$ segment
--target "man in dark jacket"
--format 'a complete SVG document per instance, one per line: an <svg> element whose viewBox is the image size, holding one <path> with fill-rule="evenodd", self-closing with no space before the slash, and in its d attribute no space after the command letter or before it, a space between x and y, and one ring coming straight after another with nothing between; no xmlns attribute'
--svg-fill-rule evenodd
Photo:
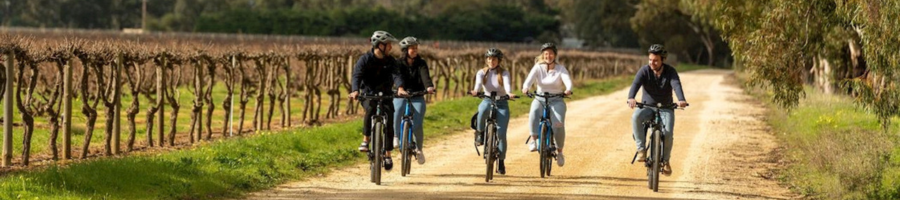
<svg viewBox="0 0 900 200"><path fill-rule="evenodd" d="M679 76L674 67L663 63L666 57L667 53L663 46L658 44L653 44L648 51L649 64L640 68L636 75L628 95L627 104L633 109L636 105L635 97L638 90L643 86L643 91L642 100L644 104L650 104L655 105L660 102L663 105L669 105L673 103L673 89L678 99L678 107L684 107L688 105L684 96ZM634 113L632 118L633 126L633 136L636 143L639 154L638 161L643 162L646 157L645 141L646 135L646 130L643 124L643 121L652 120L654 108L638 108ZM672 148L674 124L674 110L670 109L661 109L660 113L663 125L664 155L661 160L663 174L669 176L672 171L669 162L669 158Z"/></svg>
<svg viewBox="0 0 900 200"><path fill-rule="evenodd" d="M397 41L390 33L383 31L375 31L370 39L373 47L370 51L360 57L354 67L352 75L350 99L354 99L362 93L366 95L375 95L379 93L385 96L393 96L392 87L395 85L402 86L403 84L396 66L397 64L394 58L388 55L392 47L392 43ZM366 112L364 118L364 138L359 148L360 152L367 152L369 139L372 133L371 126L371 117L376 114L377 107L381 107L382 113L388 116L395 110L391 100L382 100L380 104L374 100L362 102ZM384 166L386 170L391 170L392 164L390 153L394 146L389 142L384 142L383 147L385 151L384 162ZM394 133L393 128L393 117L386 117L387 121L384 127L384 138L393 138ZM406 95L406 91L401 88L397 91L398 95Z"/></svg>

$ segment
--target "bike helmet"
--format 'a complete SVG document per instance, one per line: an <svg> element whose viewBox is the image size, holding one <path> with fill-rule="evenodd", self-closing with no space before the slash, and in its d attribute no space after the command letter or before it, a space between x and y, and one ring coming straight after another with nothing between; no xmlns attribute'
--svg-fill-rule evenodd
<svg viewBox="0 0 900 200"><path fill-rule="evenodd" d="M485 54L485 57L495 57L501 60L502 60L504 55L503 55L502 51L496 48L489 48Z"/></svg>
<svg viewBox="0 0 900 200"><path fill-rule="evenodd" d="M373 46L377 46L380 43L395 42L397 41L395 37L389 33L385 31L375 31L372 36L371 35L370 41Z"/></svg>
<svg viewBox="0 0 900 200"><path fill-rule="evenodd" d="M648 53L659 55L664 58L667 56L667 51L666 51L664 46L660 44L652 44L648 50Z"/></svg>
<svg viewBox="0 0 900 200"><path fill-rule="evenodd" d="M551 49L555 55L556 53L557 55L558 50L555 44L553 43L544 43L541 48L541 52L543 52L544 50Z"/></svg>
<svg viewBox="0 0 900 200"><path fill-rule="evenodd" d="M411 37L407 37L400 41L399 44L401 49L405 50L410 46L417 45L420 43L416 40L418 39L414 37L409 36Z"/></svg>

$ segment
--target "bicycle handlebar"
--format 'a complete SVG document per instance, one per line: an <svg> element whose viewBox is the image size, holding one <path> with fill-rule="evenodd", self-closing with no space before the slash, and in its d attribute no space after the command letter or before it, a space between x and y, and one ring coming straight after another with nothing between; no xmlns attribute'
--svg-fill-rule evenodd
<svg viewBox="0 0 900 200"><path fill-rule="evenodd" d="M664 105L662 105L658 103L659 105L648 104L642 103L636 103L636 106L640 108L648 107L652 108L671 109L675 109L679 108L677 103L673 103ZM691 104L687 104L685 107L686 107L690 105ZM681 107L681 108L685 108L683 107Z"/></svg>
<svg viewBox="0 0 900 200"><path fill-rule="evenodd" d="M395 97L392 95L384 95L380 93L378 94L360 94L359 96L355 97L360 100L377 100L392 99Z"/></svg>
<svg viewBox="0 0 900 200"><path fill-rule="evenodd" d="M395 94L394 97L397 98L409 98L415 96L430 94L426 91L416 91L414 92L408 92L408 94L404 96L399 95ZM433 91L436 93L436 90Z"/></svg>
<svg viewBox="0 0 900 200"><path fill-rule="evenodd" d="M496 100L512 100L510 99L509 95L497 96L490 95L486 95L482 92L478 92L474 97L481 98L488 98ZM512 99L518 99L520 97L516 96Z"/></svg>
<svg viewBox="0 0 900 200"><path fill-rule="evenodd" d="M530 98L538 97L549 98L559 97L564 98L570 98L564 93L553 94L545 92L542 94L535 92L529 92L525 94Z"/></svg>

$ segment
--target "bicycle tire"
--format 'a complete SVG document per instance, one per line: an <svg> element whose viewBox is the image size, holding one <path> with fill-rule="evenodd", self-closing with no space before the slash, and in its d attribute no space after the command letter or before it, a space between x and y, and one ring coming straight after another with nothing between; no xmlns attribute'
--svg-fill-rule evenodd
<svg viewBox="0 0 900 200"><path fill-rule="evenodd" d="M538 136L537 141L535 141L536 145L538 145L539 157L540 163L539 161L540 169L540 176L541 178L545 178L546 174L546 167L547 165L545 157L547 157L548 156L546 150L546 145L544 145L544 140L545 136L544 135L547 129L545 125L542 123L541 125L541 129Z"/></svg>
<svg viewBox="0 0 900 200"><path fill-rule="evenodd" d="M383 141L383 125L380 121L375 123L372 135L374 143L375 155L375 166L373 170L374 177L374 181L376 185L381 185L381 175L384 159L383 154L384 156Z"/></svg>
<svg viewBox="0 0 900 200"><path fill-rule="evenodd" d="M546 176L551 176L552 167L553 163L553 151L554 149L550 147L554 144L553 143L552 129L549 128L549 122L548 125L544 125L547 130L547 134L546 135L547 139L546 150L546 155L544 158L546 161Z"/></svg>
<svg viewBox="0 0 900 200"><path fill-rule="evenodd" d="M494 135L495 135L494 125L489 123L486 127L484 136L484 151L486 168L486 172L485 181L488 182L493 179L495 156L496 155L495 148L496 143Z"/></svg>
<svg viewBox="0 0 900 200"><path fill-rule="evenodd" d="M551 174L553 162L552 152L548 151L546 158L545 157L546 163L546 175L547 177L551 176Z"/></svg>
<svg viewBox="0 0 900 200"><path fill-rule="evenodd" d="M652 152L651 152L653 160L652 163L652 188L654 192L658 192L659 187L660 169L661 153L662 149L661 134L662 134L660 130L656 129L653 133L653 147L651 148Z"/></svg>
<svg viewBox="0 0 900 200"><path fill-rule="evenodd" d="M409 122L404 120L402 124L401 134L397 137L402 137L400 146L401 150L401 176L404 177L410 172L410 161L411 163L410 154L410 149L409 144L410 146L409 138L408 134L410 134L408 130Z"/></svg>

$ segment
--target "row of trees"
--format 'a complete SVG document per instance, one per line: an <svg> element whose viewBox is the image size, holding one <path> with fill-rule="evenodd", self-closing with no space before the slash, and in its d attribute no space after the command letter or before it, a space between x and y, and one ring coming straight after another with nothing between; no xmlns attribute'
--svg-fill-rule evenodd
<svg viewBox="0 0 900 200"><path fill-rule="evenodd" d="M541 1L522 2L468 1L439 2L415 1L361 0L329 1L307 0L303 1L265 0L151 0L146 2L148 17L145 28L154 31L244 33L295 35L344 36L366 36L376 29L386 29L434 39L481 41L509 41L518 42L535 40L556 41L559 37L560 22L554 18L556 12ZM34 1L11 1L6 6L7 10L0 20L5 26L18 26L102 29L142 28L142 0L102 0L86 2L59 0L38 0Z"/></svg>
<svg viewBox="0 0 900 200"><path fill-rule="evenodd" d="M83 158L90 156L94 128L100 115L105 115L103 147L99 155L121 154L119 121L125 114L127 139L124 146L125 152L135 150L139 114L144 113L145 143L148 147L159 146L189 145L197 141L228 136L229 131L239 135L249 132L272 129L273 118L280 115L280 127L321 124L325 120L357 114L358 106L343 96L349 86L349 74L356 59L370 47L363 45L326 45L253 39L213 43L209 40L185 40L176 38L123 36L108 38L67 34L55 35L43 34L40 38L0 35L0 51L5 61L1 66L10 73L1 77L7 88L4 95L14 95L16 100L4 101L5 105L15 105L21 115L22 141L21 165L29 165L32 140L35 127L50 127L48 143L50 159L71 159L76 152ZM421 55L428 60L437 86L442 93L435 99L455 98L471 88L474 72L483 66L483 49L431 49L423 46ZM561 62L568 64L574 76L580 80L601 78L632 73L644 60L643 56L609 53L568 51L562 50ZM520 85L533 64L537 50L522 51L508 50L509 59L503 62L514 75L513 81ZM72 149L72 115L85 117L84 143L80 151ZM5 130L4 149L3 166L11 165L12 128L16 123L15 118L7 116L4 120ZM178 132L178 114L184 106L190 113L190 130L185 133ZM291 113L291 99L302 99L302 113ZM181 102L181 90L189 90L193 97L191 103ZM72 113L74 98L81 102L80 115ZM248 105L252 102L252 122L246 124ZM63 137L61 152L57 146L59 131ZM217 110L228 114L217 118L213 113ZM36 118L46 118L46 124L36 124ZM213 121L223 122L223 127L212 127ZM218 95L224 96L223 101L213 100Z"/></svg>
<svg viewBox="0 0 900 200"><path fill-rule="evenodd" d="M842 1L821 0L796 2L792 1L776 1L754 2L734 0L717 1L683 1L679 6L690 8L693 15L717 28L728 42L737 59L750 76L750 84L772 88L774 93L773 100L785 108L795 107L804 95L803 89L804 83L812 83L818 88L829 93L852 94L857 102L878 117L886 128L891 119L900 115L900 72L900 49L896 45L900 40L896 35L900 28L894 21L900 14L900 3L893 1L860 0Z"/></svg>

